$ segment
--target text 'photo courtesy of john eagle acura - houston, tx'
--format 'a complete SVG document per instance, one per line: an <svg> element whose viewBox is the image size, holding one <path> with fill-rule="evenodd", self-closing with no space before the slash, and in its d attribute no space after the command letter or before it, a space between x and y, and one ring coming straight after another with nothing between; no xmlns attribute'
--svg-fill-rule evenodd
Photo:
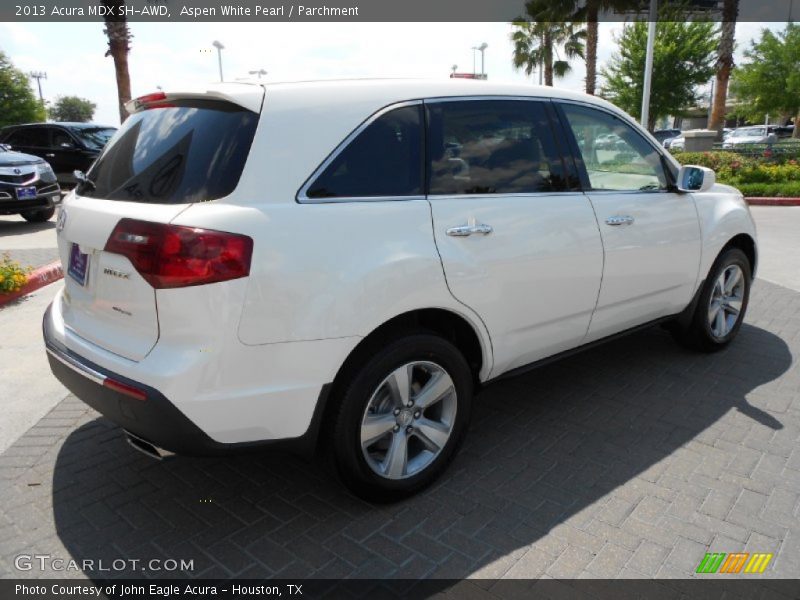
<svg viewBox="0 0 800 600"><path fill-rule="evenodd" d="M744 317L757 260L755 227L743 197L736 189L716 183L713 170L681 165L623 111L599 98L552 88L461 81L363 80L282 84L226 83L183 92L158 92L129 102L130 115L64 202L57 222L58 248L67 276L44 318L44 337L52 371L69 390L122 428L134 446L156 457L166 452L203 455L275 445L306 452L322 448L345 484L362 498L388 502L413 494L436 479L453 459L468 429L473 395L488 382L643 326L661 323L684 345L711 353L734 340ZM596 142L611 134L620 139L612 150Z"/></svg>

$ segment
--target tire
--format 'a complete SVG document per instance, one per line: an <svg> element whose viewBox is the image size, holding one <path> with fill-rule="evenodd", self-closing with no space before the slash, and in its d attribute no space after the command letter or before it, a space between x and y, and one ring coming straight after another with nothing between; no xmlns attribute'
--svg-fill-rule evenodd
<svg viewBox="0 0 800 600"><path fill-rule="evenodd" d="M681 328L673 326L672 331L677 340L685 346L704 352L715 352L721 350L731 343L736 336L744 319L749 300L749 296L752 280L751 267L747 256L739 248L732 248L723 252L714 263L705 282L692 316L687 326ZM738 313L734 313L734 309L738 309Z"/></svg>
<svg viewBox="0 0 800 600"><path fill-rule="evenodd" d="M340 479L356 495L371 502L388 502L400 500L421 490L438 478L456 454L467 430L470 418L473 390L473 377L467 362L456 347L442 338L428 333L415 333L395 340L373 355L345 382L333 423L332 440L332 456Z"/></svg>
<svg viewBox="0 0 800 600"><path fill-rule="evenodd" d="M29 211L21 213L21 215L26 221L31 222L37 222L35 223L45 222L51 219L55 213L55 207L50 207L41 210L33 211Z"/></svg>

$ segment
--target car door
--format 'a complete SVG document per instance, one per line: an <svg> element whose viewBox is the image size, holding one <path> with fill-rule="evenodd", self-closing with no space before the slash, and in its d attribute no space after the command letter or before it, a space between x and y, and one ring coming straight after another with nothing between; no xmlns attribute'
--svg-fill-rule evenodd
<svg viewBox="0 0 800 600"><path fill-rule="evenodd" d="M39 126L26 126L18 129L12 132L6 141L14 150L40 157L47 160L45 156L49 149L49 136L46 128Z"/></svg>
<svg viewBox="0 0 800 600"><path fill-rule="evenodd" d="M680 312L690 302L697 278L701 251L700 227L693 196L676 191L666 162L655 146L630 124L607 110L577 103L556 102L568 130L586 192L593 205L601 231L605 257L602 287L586 341L592 341L655 319ZM595 140L610 133L616 134L621 141L612 149L598 147Z"/></svg>
<svg viewBox="0 0 800 600"><path fill-rule="evenodd" d="M433 217L434 233L449 288L454 296L481 316L491 336L495 360L492 376L579 345L585 336L597 298L602 271L602 248L596 220L589 199L577 189L577 181L570 177L572 166L563 160L556 138L549 99L447 99L426 101L428 195Z"/></svg>
<svg viewBox="0 0 800 600"><path fill-rule="evenodd" d="M87 171L87 163L82 146L75 137L64 128L60 127L50 127L50 149L47 156L60 182L74 182L74 170Z"/></svg>

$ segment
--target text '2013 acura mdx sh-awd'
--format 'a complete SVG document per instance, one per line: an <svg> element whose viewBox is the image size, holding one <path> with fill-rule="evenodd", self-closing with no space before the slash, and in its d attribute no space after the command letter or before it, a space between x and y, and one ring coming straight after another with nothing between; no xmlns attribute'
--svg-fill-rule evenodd
<svg viewBox="0 0 800 600"><path fill-rule="evenodd" d="M78 397L126 430L129 441L144 451L207 454L274 444L326 448L344 482L361 497L389 501L417 491L441 474L465 437L475 390L494 378L643 325L666 321L678 340L706 352L723 348L736 336L744 316L756 261L755 228L740 192L717 183L710 169L680 165L626 114L601 99L551 88L456 81L346 81L256 85L222 84L197 92L152 94L132 101L130 115L73 193L66 198L56 226L66 282L44 317L44 334L52 371ZM618 141L611 147L596 142L611 136Z"/></svg>

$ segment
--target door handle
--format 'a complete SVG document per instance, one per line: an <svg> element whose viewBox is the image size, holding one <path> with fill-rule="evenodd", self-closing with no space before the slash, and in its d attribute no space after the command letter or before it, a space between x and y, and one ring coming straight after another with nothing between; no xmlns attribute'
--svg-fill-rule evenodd
<svg viewBox="0 0 800 600"><path fill-rule="evenodd" d="M52 153L46 153L45 156L49 158L53 158L55 155Z"/></svg>
<svg viewBox="0 0 800 600"><path fill-rule="evenodd" d="M607 225L614 226L630 225L633 224L635 219L631 216L623 215L617 215L606 218L605 222Z"/></svg>
<svg viewBox="0 0 800 600"><path fill-rule="evenodd" d="M476 234L488 235L493 232L493 228L489 225L483 224L471 224L469 225L464 225L447 229L445 233L449 236L460 237L464 237Z"/></svg>

